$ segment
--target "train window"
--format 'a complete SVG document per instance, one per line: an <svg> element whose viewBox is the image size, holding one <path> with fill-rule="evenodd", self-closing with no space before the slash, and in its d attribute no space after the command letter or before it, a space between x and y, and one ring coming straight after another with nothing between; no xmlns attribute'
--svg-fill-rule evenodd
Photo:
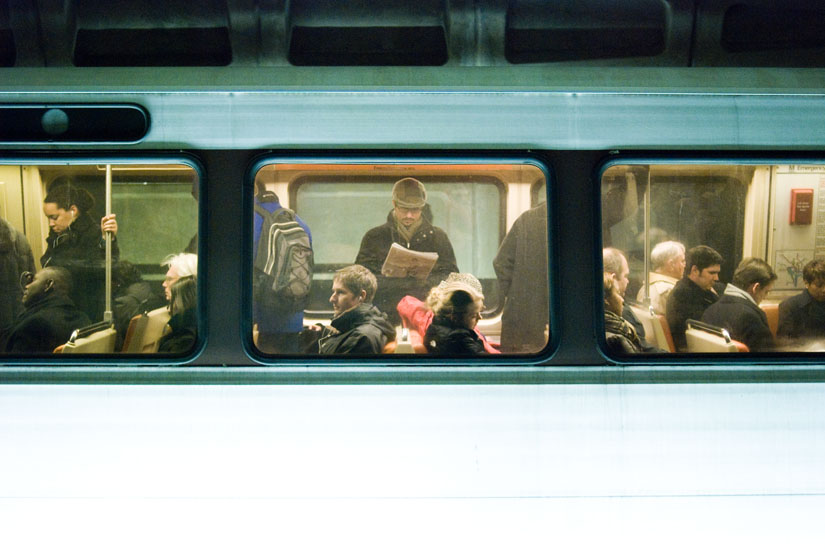
<svg viewBox="0 0 825 553"><path fill-rule="evenodd" d="M825 165L767 164L611 164L601 175L603 257L604 343L609 354L620 356L637 353L738 353L759 354L819 352L825 350Z"/></svg>
<svg viewBox="0 0 825 553"><path fill-rule="evenodd" d="M268 356L337 354L430 353L449 355L494 353L537 354L546 347L549 331L549 292L547 272L547 206L531 209L531 197L536 187L546 188L544 170L536 163L337 163L273 161L262 163L255 175L253 226L251 245L252 341L257 352Z"/></svg>
<svg viewBox="0 0 825 553"><path fill-rule="evenodd" d="M88 162L32 160L0 163L0 247L3 295L0 306L1 350L7 358L65 354L159 354L172 357L190 354L197 344L197 283L198 173L191 165L174 162L132 162L114 161Z"/></svg>

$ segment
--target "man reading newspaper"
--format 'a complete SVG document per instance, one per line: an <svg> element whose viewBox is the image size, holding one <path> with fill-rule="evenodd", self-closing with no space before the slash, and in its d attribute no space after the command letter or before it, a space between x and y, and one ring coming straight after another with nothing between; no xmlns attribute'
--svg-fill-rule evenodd
<svg viewBox="0 0 825 553"><path fill-rule="evenodd" d="M388 315L394 324L400 324L400 319L396 307L401 298L408 294L424 300L429 290L452 272L458 272L454 251L448 237L442 229L432 225L430 211L426 201L427 195L424 185L416 179L407 177L395 182L392 191L393 208L389 213L385 224L371 229L364 235L355 263L365 266L378 277L378 287L373 304ZM392 257L387 260L394 243L412 252L428 252L436 256L429 271L421 269L422 258L396 247Z"/></svg>

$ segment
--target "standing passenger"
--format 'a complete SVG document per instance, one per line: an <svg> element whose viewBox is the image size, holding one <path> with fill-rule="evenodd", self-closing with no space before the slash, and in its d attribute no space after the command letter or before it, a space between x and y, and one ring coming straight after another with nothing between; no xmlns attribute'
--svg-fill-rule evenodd
<svg viewBox="0 0 825 553"><path fill-rule="evenodd" d="M738 266L733 276L732 283L728 284L719 300L705 310L702 316L702 321L728 330L732 338L743 343L752 351L766 351L774 348L774 339L769 327L765 313L758 305L768 294L777 278L776 274L768 263L759 258L746 258Z"/></svg>
<svg viewBox="0 0 825 553"><path fill-rule="evenodd" d="M424 185L414 178L403 178L395 183L392 190L393 210L389 213L386 224L370 229L363 237L355 262L365 267L377 276L378 290L375 299L376 308L390 315L390 319L395 325L401 321L395 308L402 297L409 294L423 301L429 291L452 272L458 272L454 251L447 235L442 229L433 226L426 215L422 216L426 203L427 194ZM381 274L382 267L393 243L397 243L408 249L421 252L434 252L438 254L438 258L429 276L425 280L410 276L402 277L389 277Z"/></svg>
<svg viewBox="0 0 825 553"><path fill-rule="evenodd" d="M687 253L685 275L673 288L667 301L666 314L668 324L677 351L686 351L686 339L685 335L687 319L701 320L703 314L708 307L716 302L724 291L725 285L718 282L723 258L717 251L707 246L701 245L690 249Z"/></svg>
<svg viewBox="0 0 825 553"><path fill-rule="evenodd" d="M277 300L265 302L253 297L253 324L257 324L258 336L256 346L261 352L271 354L275 353L288 354L301 352L298 336L303 327L303 306L290 304L279 305ZM278 197L274 192L266 190L262 184L256 183L257 191L254 200L256 206L270 213L274 213L283 209ZM256 250L260 247L264 217L256 212L254 216L253 243ZM311 245L311 231L304 221L295 214L294 219L306 233Z"/></svg>
<svg viewBox="0 0 825 553"><path fill-rule="evenodd" d="M378 310L371 302L376 293L377 279L367 268L356 264L341 269L335 272L330 300L334 310L334 316L329 327L324 328L319 343L319 353L324 354L380 354L388 341L395 339L395 329L389 322L386 315Z"/></svg>
<svg viewBox="0 0 825 553"><path fill-rule="evenodd" d="M677 282L684 276L685 264L685 248L683 244L673 241L666 241L658 244L653 248L650 258L654 270L648 275L650 304L657 313L666 314L667 298ZM645 287L644 282L636 297L639 302L644 303Z"/></svg>
<svg viewBox="0 0 825 553"><path fill-rule="evenodd" d="M70 271L74 285L72 298L79 309L85 312L90 319L96 321L101 320L105 306L105 233L110 232L112 236L112 261L116 263L119 253L116 238L118 228L114 213L104 216L97 225L91 215L91 210L94 205L94 198L84 189L67 182L52 186L49 190L43 202L43 212L48 219L50 231L47 240L47 248L40 260L42 267L57 266L65 267Z"/></svg>
<svg viewBox="0 0 825 553"><path fill-rule="evenodd" d="M502 242L493 263L498 281L500 302L503 306L501 321L501 348L503 352L518 353L537 352L544 348L547 342L547 332L549 321L549 310L547 232L547 205L546 202L521 214L515 221Z"/></svg>
<svg viewBox="0 0 825 553"><path fill-rule="evenodd" d="M32 251L24 235L16 230L9 222L4 219L0 218L0 338L7 331L22 308L21 300L23 291L20 281L24 272L34 273L35 269Z"/></svg>

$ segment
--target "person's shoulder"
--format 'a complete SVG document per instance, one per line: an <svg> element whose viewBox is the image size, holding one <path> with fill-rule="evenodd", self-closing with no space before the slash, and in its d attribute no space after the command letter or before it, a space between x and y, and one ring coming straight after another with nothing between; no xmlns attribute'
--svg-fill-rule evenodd
<svg viewBox="0 0 825 553"><path fill-rule="evenodd" d="M780 308L796 308L804 306L811 302L812 300L811 296L805 291L803 291L798 294L788 297L779 303Z"/></svg>

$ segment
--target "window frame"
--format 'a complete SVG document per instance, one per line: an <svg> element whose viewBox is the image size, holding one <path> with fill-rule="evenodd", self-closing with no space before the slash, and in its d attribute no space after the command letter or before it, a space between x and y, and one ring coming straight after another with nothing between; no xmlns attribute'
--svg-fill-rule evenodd
<svg viewBox="0 0 825 553"><path fill-rule="evenodd" d="M547 317L550 333L547 345L541 351L530 354L506 354L451 358L424 354L379 354L371 356L348 355L344 356L296 355L269 355L259 352L253 343L252 294L248 283L251 282L253 255L252 233L254 213L253 204L255 176L264 166L276 164L403 165L531 165L543 173L547 186L548 208L552 206L550 202L554 176L546 161L539 156L525 154L511 156L492 153L468 156L435 154L431 156L411 155L342 155L328 156L263 154L250 163L244 183L244 242L243 246L244 262L242 277L245 287L241 316L242 322L242 343L246 355L261 365L291 372L296 369L314 372L327 371L331 365L343 365L342 373L378 374L390 367L396 376L400 370L412 368L417 378L428 379L428 374L453 373L457 368L460 373L470 374L485 370L487 366L513 373L543 369L537 365L550 361L558 349L559 333L552 330L559 327L554 319L557 312L556 304L554 255L555 245L553 238L554 220L553 209L548 209L548 284L550 312ZM504 194L500 195L502 224L499 245L506 234L506 185ZM289 188L290 202L294 199L295 191ZM501 313L499 308L494 315Z"/></svg>

